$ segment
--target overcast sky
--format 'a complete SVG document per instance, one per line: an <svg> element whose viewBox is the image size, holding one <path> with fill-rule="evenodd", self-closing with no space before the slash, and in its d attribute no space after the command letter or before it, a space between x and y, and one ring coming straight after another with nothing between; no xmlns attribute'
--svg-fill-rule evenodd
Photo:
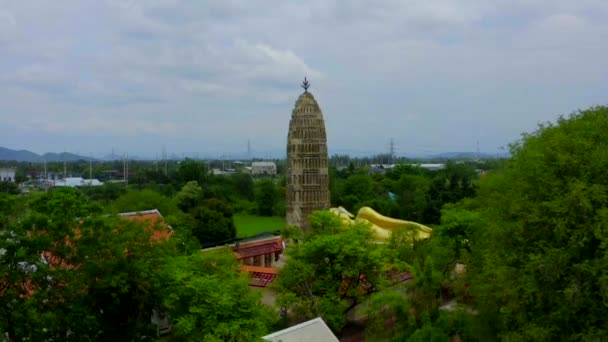
<svg viewBox="0 0 608 342"><path fill-rule="evenodd" d="M576 110L608 102L608 0L470 0L290 1L60 0L0 0L0 146L37 152L65 151L102 156L114 151L154 157L165 146L167 151L211 156L246 151L248 138L255 152L284 151L290 115L305 75L325 117L330 152L355 151L369 153L387 152L391 137L399 154L474 151L478 140L481 151L494 153L541 123Z"/></svg>

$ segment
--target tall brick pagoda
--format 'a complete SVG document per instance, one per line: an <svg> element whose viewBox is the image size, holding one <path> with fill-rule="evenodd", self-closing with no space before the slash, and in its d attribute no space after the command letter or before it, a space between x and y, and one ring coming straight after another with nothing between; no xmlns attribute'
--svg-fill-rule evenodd
<svg viewBox="0 0 608 342"><path fill-rule="evenodd" d="M327 141L323 115L319 106L312 94L308 90L310 84L305 78L302 85L304 91L297 100L290 120L287 145L287 166L286 185L287 207L286 218L287 224L297 226L305 230L310 230L308 217L314 210L327 209L330 205Z"/></svg>

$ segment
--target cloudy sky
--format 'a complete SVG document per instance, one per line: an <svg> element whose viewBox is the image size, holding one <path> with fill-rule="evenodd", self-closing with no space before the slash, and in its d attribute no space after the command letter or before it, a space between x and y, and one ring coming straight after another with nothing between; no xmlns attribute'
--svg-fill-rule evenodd
<svg viewBox="0 0 608 342"><path fill-rule="evenodd" d="M246 151L248 138L254 150L263 153L283 153L290 115L304 75L312 82L311 90L324 112L331 153L349 151L368 153L386 152L392 137L398 153L420 154L453 151L474 151L478 140L481 151L494 153L537 125L581 108L608 103L608 0L465 0L290 1L64 0L0 0L0 146L37 152L66 151L95 156L124 152L153 157L165 147L168 152L215 156Z"/></svg>

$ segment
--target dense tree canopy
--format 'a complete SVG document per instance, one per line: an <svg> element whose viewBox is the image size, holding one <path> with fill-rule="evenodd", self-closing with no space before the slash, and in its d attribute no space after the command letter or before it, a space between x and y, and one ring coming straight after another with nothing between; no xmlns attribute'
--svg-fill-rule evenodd
<svg viewBox="0 0 608 342"><path fill-rule="evenodd" d="M17 220L11 221L4 227L0 241L2 277L0 281L0 329L16 340L102 340L142 338L155 336L155 329L149 321L152 310L159 298L154 279L154 272L166 256L171 255L172 245L165 240L153 242L151 238L153 229L145 225L112 217L97 216L101 208L90 204L76 191L69 189L53 190L32 203L28 212Z"/></svg>
<svg viewBox="0 0 608 342"><path fill-rule="evenodd" d="M0 193L18 194L20 192L18 184L13 182L7 181L0 181Z"/></svg>
<svg viewBox="0 0 608 342"><path fill-rule="evenodd" d="M374 242L372 233L367 225L344 226L336 216L327 212L315 212L311 217L312 233L306 234L297 245L292 245L288 253L289 260L286 266L282 269L276 282L276 286L279 292L278 302L290 310L301 319L309 319L320 316L335 330L339 331L345 323L345 313L362 301L364 295L375 292L382 286L385 267L382 248Z"/></svg>
<svg viewBox="0 0 608 342"><path fill-rule="evenodd" d="M542 125L535 133L524 135L520 142L512 146L512 157L504 171L487 177L482 183L478 200L483 226L476 235L473 245L473 264L475 268L472 273L473 292L481 315L502 339L543 341L560 340L602 340L608 335L608 306L608 176L608 107L597 107L562 118L555 124Z"/></svg>
<svg viewBox="0 0 608 342"><path fill-rule="evenodd" d="M236 228L234 224L232 208L226 203L217 199L211 199L203 202L201 206L197 207L192 210L192 215L194 220L194 224L192 229L192 233L200 242L204 246L219 242L227 241L236 237Z"/></svg>
<svg viewBox="0 0 608 342"><path fill-rule="evenodd" d="M152 234L157 229L168 229L163 225L153 226L102 214L103 208L74 189L56 189L45 194L26 198L0 193L0 333L7 333L11 340L31 340L36 341L157 340L157 330L151 319L153 313L169 313L174 329L171 339L192 341L207 340L252 341L269 332L277 316L271 308L262 305L257 294L249 289L247 276L241 273L233 255L227 251L205 254L198 247L189 254L180 254L175 245L180 242L180 238L159 238ZM217 200L206 200L203 208L221 216L232 215L231 210L224 202Z"/></svg>
<svg viewBox="0 0 608 342"><path fill-rule="evenodd" d="M277 318L274 311L260 302L260 294L248 289L248 278L240 272L234 256L227 250L216 251L177 257L169 260L162 272L164 294L164 303L174 325L174 339L189 341L253 341L270 332L270 328Z"/></svg>

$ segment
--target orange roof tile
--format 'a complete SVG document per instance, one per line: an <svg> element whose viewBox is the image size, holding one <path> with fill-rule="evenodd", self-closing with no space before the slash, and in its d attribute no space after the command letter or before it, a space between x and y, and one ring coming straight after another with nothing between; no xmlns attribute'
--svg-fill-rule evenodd
<svg viewBox="0 0 608 342"><path fill-rule="evenodd" d="M260 241L256 241L248 243L239 244L238 248L235 245L232 249L236 256L238 260L245 258L263 255L275 252L281 252L284 250L282 238L278 237L276 238Z"/></svg>

